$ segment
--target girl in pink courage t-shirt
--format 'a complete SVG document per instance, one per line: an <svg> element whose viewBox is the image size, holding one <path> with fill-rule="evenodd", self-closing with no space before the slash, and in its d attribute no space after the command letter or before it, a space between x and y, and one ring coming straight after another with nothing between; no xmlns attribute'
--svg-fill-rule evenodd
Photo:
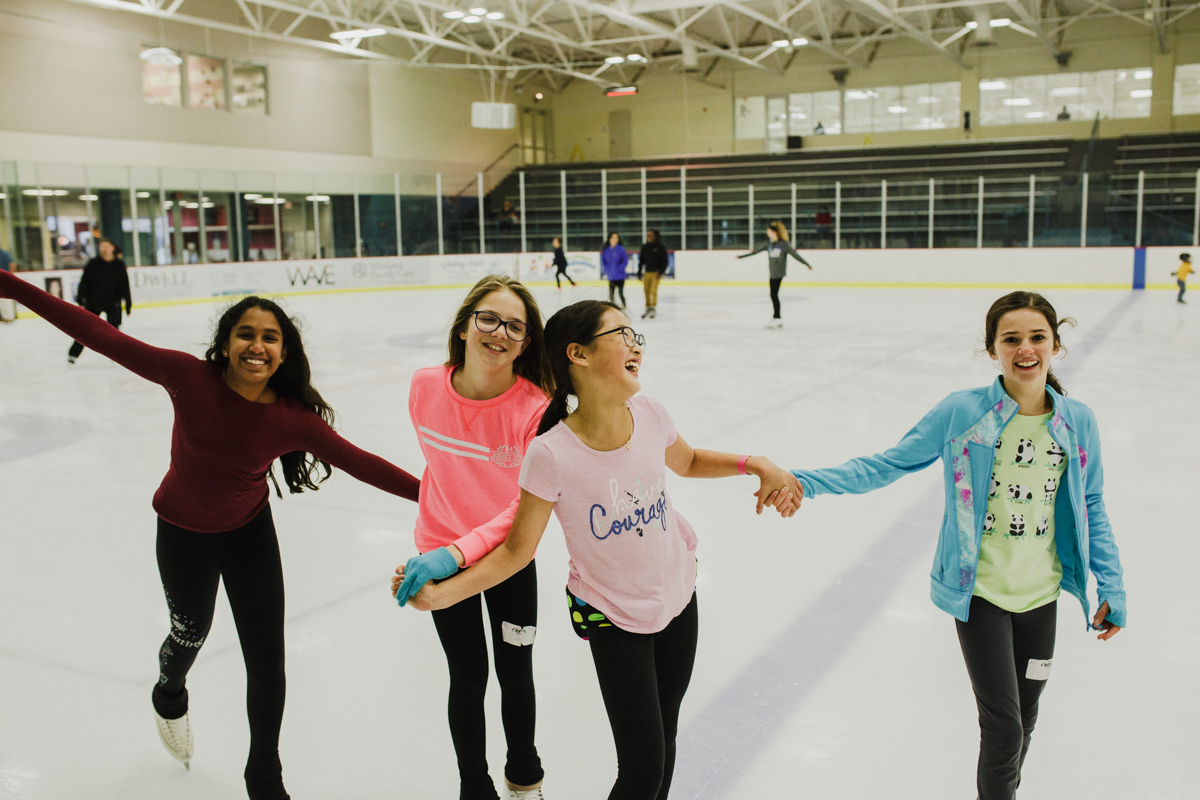
<svg viewBox="0 0 1200 800"><path fill-rule="evenodd" d="M514 279L494 275L481 280L468 294L455 317L449 340L448 363L416 371L411 384L408 409L427 464L423 477L415 537L420 555L408 561L397 597L401 606L428 581L446 578L481 559L507 537L517 509L518 476L526 448L533 439L553 385L544 350L541 314L530 292ZM485 588L498 679L503 693L502 714L507 743L506 797L540 799L543 770L535 745L535 697L532 668L532 647L537 621L537 582L534 562ZM451 680L448 713L459 770L461 800L497 800L486 759L484 698L489 671L485 629L479 590L457 604L434 612L433 619L448 661Z"/></svg>
<svg viewBox="0 0 1200 800"><path fill-rule="evenodd" d="M683 477L721 477L753 473L760 481L757 512L770 505L789 517L798 509L802 491L794 477L765 458L694 449L678 434L661 403L637 396L644 337L634 332L620 308L611 302L581 301L559 311L547 323L546 342L557 390L526 453L520 476L520 503L508 538L472 568L445 582L428 584L410 600L414 607L436 613L507 579L529 563L553 510L562 525L570 557L567 593L575 630L588 640L615 741L620 770L609 800L665 800L671 783L679 709L692 672L697 636L695 533L675 508L665 485L667 468ZM578 406L568 414L568 395L577 396ZM400 587L405 571L399 569L392 588Z"/></svg>

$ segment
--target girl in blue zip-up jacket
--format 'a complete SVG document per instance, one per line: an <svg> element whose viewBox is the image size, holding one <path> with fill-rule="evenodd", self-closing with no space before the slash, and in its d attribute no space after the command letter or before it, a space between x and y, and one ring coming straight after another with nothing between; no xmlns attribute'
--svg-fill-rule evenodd
<svg viewBox="0 0 1200 800"><path fill-rule="evenodd" d="M1090 623L1106 641L1126 625L1126 604L1119 558L1103 499L1103 472L1097 426L1091 409L1068 397L1050 370L1050 359L1061 350L1057 313L1038 293L1014 292L993 303L985 322L985 346L1003 373L991 386L957 392L944 399L893 447L881 454L854 459L832 469L794 470L806 496L869 492L942 460L946 492L944 517L931 577L933 603L955 617L960 644L977 701L981 733L977 778L978 800L1013 800L1037 715L1039 698L1050 672L1056 629L1056 602L1061 588L1080 599L1086 620L1090 615L1086 589L1089 570L1096 576L1099 607Z"/></svg>

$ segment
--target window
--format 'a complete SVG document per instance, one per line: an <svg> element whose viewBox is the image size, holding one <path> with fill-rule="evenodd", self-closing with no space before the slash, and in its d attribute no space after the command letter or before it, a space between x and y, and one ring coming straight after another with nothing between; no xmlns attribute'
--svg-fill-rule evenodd
<svg viewBox="0 0 1200 800"><path fill-rule="evenodd" d="M147 60L142 64L143 98L145 103L178 107L182 105L182 88L180 68L178 64L157 63Z"/></svg>
<svg viewBox="0 0 1200 800"><path fill-rule="evenodd" d="M809 136L823 133L836 134L841 132L841 98L839 90L822 92L788 95L788 131L790 136Z"/></svg>
<svg viewBox="0 0 1200 800"><path fill-rule="evenodd" d="M1173 111L1174 115L1193 114L1200 114L1200 64L1176 65L1174 85L1174 102Z"/></svg>
<svg viewBox="0 0 1200 800"><path fill-rule="evenodd" d="M1103 118L1131 118L1148 117L1150 113L1152 70L1148 68L1129 69L980 80L980 124L986 126L1036 123L1063 120L1092 120L1098 114Z"/></svg>
<svg viewBox="0 0 1200 800"><path fill-rule="evenodd" d="M265 66L242 61L230 60L231 105L233 111L263 115L268 114L267 97L267 78Z"/></svg>
<svg viewBox="0 0 1200 800"><path fill-rule="evenodd" d="M215 110L226 110L226 90L225 65L223 60L204 56L188 55L187 59L189 107Z"/></svg>

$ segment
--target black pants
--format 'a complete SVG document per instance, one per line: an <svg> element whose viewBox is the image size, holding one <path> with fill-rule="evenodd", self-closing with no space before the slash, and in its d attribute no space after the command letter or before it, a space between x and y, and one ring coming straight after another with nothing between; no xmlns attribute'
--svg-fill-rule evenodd
<svg viewBox="0 0 1200 800"><path fill-rule="evenodd" d="M497 679L501 688L501 716L507 744L506 779L516 786L532 786L545 776L534 744L536 704L532 667L532 634L526 633L527 645L507 642L503 627L535 628L537 621L537 587L535 562L505 581L482 593L487 602ZM448 662L450 677L448 716L460 774L460 800L495 800L498 796L487 770L484 700L489 676L488 656L480 594L448 608L431 613Z"/></svg>
<svg viewBox="0 0 1200 800"><path fill-rule="evenodd" d="M634 634L616 627L594 628L588 639L615 742L618 760L618 775L608 800L666 800L670 788L676 756L676 740L680 707L691 678L696 652L698 629L697 601L694 593L688 605L664 630L654 634Z"/></svg>
<svg viewBox="0 0 1200 800"><path fill-rule="evenodd" d="M1055 641L1057 601L1024 613L1008 612L975 595L971 600L968 623L956 621L959 640L976 699L981 733L977 777L978 800L1013 800L1038 714L1038 703L1049 673L1048 664L1038 676L1039 665L1052 659Z"/></svg>
<svg viewBox="0 0 1200 800"><path fill-rule="evenodd" d="M626 305L624 290L625 279L620 280L609 280L609 296L610 302L615 302L615 293L619 293L620 301L620 305L623 309Z"/></svg>
<svg viewBox="0 0 1200 800"><path fill-rule="evenodd" d="M561 288L561 282L560 277L565 278L570 282L572 286L575 286L576 284L566 271L566 268L561 266L556 268L555 278L557 287Z"/></svg>
<svg viewBox="0 0 1200 800"><path fill-rule="evenodd" d="M1177 284L1179 288L1179 292L1177 297L1177 301L1183 302L1183 298L1186 291L1186 282L1183 280L1177 279Z"/></svg>
<svg viewBox="0 0 1200 800"><path fill-rule="evenodd" d="M779 294L779 290L782 282L782 278L769 278L770 296L773 308L773 319L781 319L781 310Z"/></svg>
<svg viewBox="0 0 1200 800"><path fill-rule="evenodd" d="M284 588L280 552L269 505L244 527L221 533L197 533L158 519L157 560L171 618L171 631L159 651L160 677L152 696L156 712L167 720L182 717L189 705L184 680L211 628L219 581L223 581L238 633L247 673L247 707L251 737L250 752L246 772L248 779L267 780L280 773L278 746L285 699Z"/></svg>

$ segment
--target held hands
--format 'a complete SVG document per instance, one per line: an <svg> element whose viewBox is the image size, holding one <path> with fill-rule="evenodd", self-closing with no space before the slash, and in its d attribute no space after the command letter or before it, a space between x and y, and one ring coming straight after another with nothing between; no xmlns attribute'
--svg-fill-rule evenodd
<svg viewBox="0 0 1200 800"><path fill-rule="evenodd" d="M412 558L403 566L396 569L396 576L392 578L392 591L399 605L403 608L430 580L440 580L450 577L458 570L459 566L456 557L445 547L440 547L429 552Z"/></svg>
<svg viewBox="0 0 1200 800"><path fill-rule="evenodd" d="M1106 601L1101 604L1096 613L1092 623L1093 627L1101 632L1097 637L1099 640L1106 641L1116 635L1121 629L1120 627L1108 622L1106 618L1110 611L1109 605Z"/></svg>
<svg viewBox="0 0 1200 800"><path fill-rule="evenodd" d="M780 468L764 457L755 456L746 461L746 470L760 479L760 488L753 494L757 499L756 514L762 514L764 507L775 507L783 518L789 518L799 509L803 496L803 489L793 474Z"/></svg>

